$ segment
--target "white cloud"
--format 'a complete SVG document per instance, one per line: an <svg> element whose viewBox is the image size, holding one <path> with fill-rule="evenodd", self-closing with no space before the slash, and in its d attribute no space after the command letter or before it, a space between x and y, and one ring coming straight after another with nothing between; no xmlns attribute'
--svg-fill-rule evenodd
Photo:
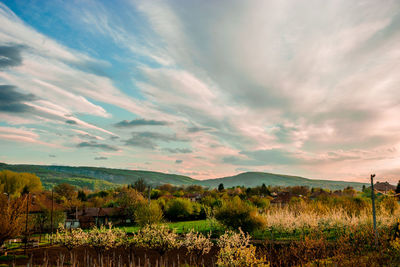
<svg viewBox="0 0 400 267"><path fill-rule="evenodd" d="M23 44L23 64L0 73L0 81L18 86L21 91L34 94L38 98L26 104L36 108L35 116L45 120L61 122L72 120L76 122L75 126L114 135L112 131L78 119L79 114L88 114L108 119L113 115L98 103L107 103L129 111L144 119L168 121L168 131L190 136L189 146L194 153L188 153L179 166L179 172L206 175L230 174L239 167L221 164L221 158L237 157L246 160L246 155L265 155L265 151L281 151L295 157L295 163L263 166L271 170L320 178L341 178L360 177L372 168L388 171L395 166L397 152L387 153L388 149L399 147L400 125L396 119L400 111L400 97L397 86L400 81L398 73L400 31L399 6L398 1L307 1L209 1L172 1L132 1L118 9L110 9L98 2L79 3L67 9L74 25L84 27L88 33L104 36L121 48L130 51L131 57L115 55L115 59L133 62L131 74L141 99L130 97L117 88L111 78L84 71L81 67L88 63L103 65L107 63L66 47L38 32L24 23L4 5L0 4L0 39L2 43ZM168 162L174 162L174 155L162 157L157 155L155 168L169 170ZM152 152L144 151L142 161L152 159ZM14 114L1 114L10 124ZM208 130L190 132L189 127Z"/></svg>

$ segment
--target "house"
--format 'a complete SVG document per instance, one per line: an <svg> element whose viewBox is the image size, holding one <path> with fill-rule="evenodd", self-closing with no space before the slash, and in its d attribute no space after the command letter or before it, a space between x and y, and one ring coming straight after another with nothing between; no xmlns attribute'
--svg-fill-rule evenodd
<svg viewBox="0 0 400 267"><path fill-rule="evenodd" d="M277 205L285 204L289 203L291 198L294 196L294 195L289 192L283 191L284 192L280 192L273 194L273 193L270 195L274 196L274 200L273 198L270 203L274 205L279 204Z"/></svg>
<svg viewBox="0 0 400 267"><path fill-rule="evenodd" d="M56 200L52 201L51 196L47 195L43 193L39 193L37 194L33 194L31 198L30 199L29 208L29 212L32 213L40 213L46 211L52 211L50 210L57 211L65 211L65 207L55 201Z"/></svg>
<svg viewBox="0 0 400 267"><path fill-rule="evenodd" d="M394 191L396 190L396 186L392 185L387 182L377 182L374 186L374 190L380 192L381 192L385 194L390 191Z"/></svg>
<svg viewBox="0 0 400 267"><path fill-rule="evenodd" d="M190 194L186 194L185 197L186 198L187 198L193 202L200 201L202 197L201 194L197 193L188 193Z"/></svg>
<svg viewBox="0 0 400 267"><path fill-rule="evenodd" d="M106 225L109 223L116 225L127 222L123 215L120 208L97 208L91 207L89 208L84 208L81 210L69 213L66 222L66 228L78 228L76 227L85 228L90 228L96 226Z"/></svg>

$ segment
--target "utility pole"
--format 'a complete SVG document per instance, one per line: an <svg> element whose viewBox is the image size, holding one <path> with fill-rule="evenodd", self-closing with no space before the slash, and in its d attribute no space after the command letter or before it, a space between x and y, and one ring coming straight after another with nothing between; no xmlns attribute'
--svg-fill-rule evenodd
<svg viewBox="0 0 400 267"><path fill-rule="evenodd" d="M52 201L51 208L51 244L53 244L53 235L52 237L53 233L53 217L54 201L54 191L52 187L51 196Z"/></svg>
<svg viewBox="0 0 400 267"><path fill-rule="evenodd" d="M374 185L373 179L375 176L375 174L371 174L371 194L372 202L373 220L374 237L375 239L375 247L379 246L378 245L378 235L376 227L376 215L375 202Z"/></svg>
<svg viewBox="0 0 400 267"><path fill-rule="evenodd" d="M29 206L29 191L27 194L26 212L26 221L25 234L25 238L24 242L25 240L24 254L26 255L27 246L28 238L28 228Z"/></svg>

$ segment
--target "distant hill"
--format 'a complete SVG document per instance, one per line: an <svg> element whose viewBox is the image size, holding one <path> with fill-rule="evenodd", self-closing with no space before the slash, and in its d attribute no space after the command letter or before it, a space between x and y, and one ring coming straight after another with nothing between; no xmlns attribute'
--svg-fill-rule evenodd
<svg viewBox="0 0 400 267"><path fill-rule="evenodd" d="M0 163L0 170L9 170L17 172L26 172L35 173L41 180L45 188L50 188L57 184L66 182L81 188L85 187L92 190L98 190L111 188L126 184L132 184L141 177L149 184L154 186L167 183L175 185L187 185L196 184L212 188L218 187L219 183L223 183L225 188L240 186L252 187L264 184L275 186L304 186L325 188L333 190L340 189L350 186L360 191L362 186L367 184L353 182L318 180L309 179L301 177L259 172L249 172L243 173L233 176L214 179L202 180L197 180L186 176L149 171L131 170L91 167L76 167L64 166L42 165L15 165Z"/></svg>
<svg viewBox="0 0 400 267"><path fill-rule="evenodd" d="M311 188L316 187L324 188L334 190L342 189L351 186L357 190L361 190L363 185L369 186L367 184L355 182L336 181L326 180L317 180L294 176L260 172L246 172L233 176L225 177L221 178L204 180L199 182L199 184L213 188L218 187L219 183L223 183L225 188L236 186L240 186L253 187L261 185L264 183L267 185L280 186L307 186Z"/></svg>
<svg viewBox="0 0 400 267"><path fill-rule="evenodd" d="M175 185L187 185L195 183L197 181L189 177L179 175L148 171L127 170L106 168L88 167L52 166L54 165L33 165L17 164L15 165L0 163L0 170L9 170L17 172L27 172L36 174L41 180L45 188L50 188L56 184L62 183L66 182L81 188L86 187L92 190L111 188L125 184L131 184L140 178L143 178L148 184L157 185L168 183Z"/></svg>

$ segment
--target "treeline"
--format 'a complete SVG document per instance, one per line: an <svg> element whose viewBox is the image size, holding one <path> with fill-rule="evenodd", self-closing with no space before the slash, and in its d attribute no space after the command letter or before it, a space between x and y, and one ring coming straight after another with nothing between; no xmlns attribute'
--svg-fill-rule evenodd
<svg viewBox="0 0 400 267"><path fill-rule="evenodd" d="M94 191L86 189L78 189L70 184L64 183L54 186L51 191L43 190L39 178L33 174L2 171L0 175L0 190L3 194L1 201L16 205L27 202L35 212L31 217L32 229L41 232L47 231L65 220L65 213L72 213L89 208L114 208L115 216L120 218L119 222L143 225L165 221L182 221L207 219L215 219L224 226L234 229L241 227L244 231L251 232L265 228L267 223L266 214L277 205L283 205L298 209L306 207L320 214L333 209L341 208L350 214L357 214L366 209L370 208L370 190L366 187L363 192L359 192L349 187L342 190L331 191L320 188L309 188L304 186L284 187L262 185L251 188L242 187L226 188L221 183L217 189L209 189L198 185L176 186L165 184L153 188L146 184L143 179L139 179L132 184L108 190ZM397 209L397 198L383 195L377 198L378 206L392 212ZM15 216L8 212L8 217ZM3 203L5 210L7 205Z"/></svg>

